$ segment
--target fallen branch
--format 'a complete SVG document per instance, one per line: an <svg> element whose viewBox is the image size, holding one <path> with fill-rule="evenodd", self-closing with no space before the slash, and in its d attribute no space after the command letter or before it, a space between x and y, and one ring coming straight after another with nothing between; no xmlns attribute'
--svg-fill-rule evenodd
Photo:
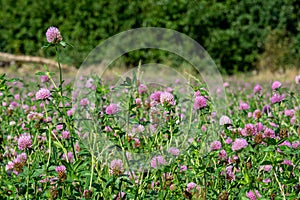
<svg viewBox="0 0 300 200"><path fill-rule="evenodd" d="M23 55L17 55L6 53L0 52L0 61L2 61L11 62L11 61L23 63L36 63L49 66L58 67L58 66L57 62L53 60L40 57ZM61 66L64 71L70 71L74 69L74 67L63 64Z"/></svg>

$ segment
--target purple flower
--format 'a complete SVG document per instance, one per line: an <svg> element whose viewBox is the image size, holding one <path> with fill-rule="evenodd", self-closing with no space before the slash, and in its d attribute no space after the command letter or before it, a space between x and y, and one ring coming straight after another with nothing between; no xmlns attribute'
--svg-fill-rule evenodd
<svg viewBox="0 0 300 200"><path fill-rule="evenodd" d="M120 200L124 199L125 193L123 192L119 192L118 195L114 195L114 199L116 200Z"/></svg>
<svg viewBox="0 0 300 200"><path fill-rule="evenodd" d="M89 100L86 98L84 98L80 100L80 105L84 107L88 105L89 104Z"/></svg>
<svg viewBox="0 0 300 200"><path fill-rule="evenodd" d="M296 84L300 84L300 75L297 75L295 78L295 80Z"/></svg>
<svg viewBox="0 0 300 200"><path fill-rule="evenodd" d="M74 156L72 152L68 152L66 156L66 154L63 154L63 160L67 160L68 157L68 161L72 163L73 161L74 163Z"/></svg>
<svg viewBox="0 0 300 200"><path fill-rule="evenodd" d="M275 90L281 87L282 84L278 81L274 81L272 85L272 90Z"/></svg>
<svg viewBox="0 0 300 200"><path fill-rule="evenodd" d="M197 186L196 183L192 182L191 182L187 184L187 189L185 189L189 192Z"/></svg>
<svg viewBox="0 0 300 200"><path fill-rule="evenodd" d="M246 140L242 138L237 138L232 144L232 148L230 148L234 151L238 151L246 147L248 144Z"/></svg>
<svg viewBox="0 0 300 200"><path fill-rule="evenodd" d="M220 141L213 141L210 146L210 150L213 151L214 150L218 150L222 148L222 145Z"/></svg>
<svg viewBox="0 0 300 200"><path fill-rule="evenodd" d="M112 132L113 131L110 126L105 126L105 129L103 129L107 132Z"/></svg>
<svg viewBox="0 0 300 200"><path fill-rule="evenodd" d="M59 166L58 165L55 169L55 170L58 174L58 178L62 180L64 180L66 177L66 167L63 165Z"/></svg>
<svg viewBox="0 0 300 200"><path fill-rule="evenodd" d="M262 131L264 127L262 123L260 122L259 122L255 124L255 126L257 130L258 131Z"/></svg>
<svg viewBox="0 0 300 200"><path fill-rule="evenodd" d="M26 163L27 159L27 157L26 153L22 153L20 154L14 159L14 163Z"/></svg>
<svg viewBox="0 0 300 200"><path fill-rule="evenodd" d="M68 131L62 131L62 138L65 139L70 139L70 132Z"/></svg>
<svg viewBox="0 0 300 200"><path fill-rule="evenodd" d="M275 138L275 132L271 129L270 128L266 128L263 135L263 138Z"/></svg>
<svg viewBox="0 0 300 200"><path fill-rule="evenodd" d="M178 156L180 154L180 150L174 147L170 147L172 148L169 148L169 153L175 156Z"/></svg>
<svg viewBox="0 0 300 200"><path fill-rule="evenodd" d="M259 169L262 169L266 172L270 172L268 171L272 170L272 165L263 165L259 167L261 168Z"/></svg>
<svg viewBox="0 0 300 200"><path fill-rule="evenodd" d="M140 98L136 98L135 101L135 102L139 108L140 107L142 106L142 100Z"/></svg>
<svg viewBox="0 0 300 200"><path fill-rule="evenodd" d="M290 110L286 110L284 111L284 115L292 118L294 115L295 111L292 109Z"/></svg>
<svg viewBox="0 0 300 200"><path fill-rule="evenodd" d="M176 185L172 184L170 186L170 190L173 191L176 189Z"/></svg>
<svg viewBox="0 0 300 200"><path fill-rule="evenodd" d="M194 109L198 110L207 106L207 101L205 97L203 96L196 96L195 100L194 101Z"/></svg>
<svg viewBox="0 0 300 200"><path fill-rule="evenodd" d="M269 122L270 126L277 128L279 127L279 125L272 122Z"/></svg>
<svg viewBox="0 0 300 200"><path fill-rule="evenodd" d="M110 174L118 175L122 173L123 169L123 163L121 159L115 159L111 161L110 166Z"/></svg>
<svg viewBox="0 0 300 200"><path fill-rule="evenodd" d="M160 96L162 92L160 91L156 91L158 92L155 92L150 95L150 99L153 101L160 102Z"/></svg>
<svg viewBox="0 0 300 200"><path fill-rule="evenodd" d="M5 169L7 170L5 171L13 170L14 169L14 165L15 163L11 161L10 160L7 164Z"/></svg>
<svg viewBox="0 0 300 200"><path fill-rule="evenodd" d="M254 90L253 88L254 93L258 93L258 92L262 91L262 89L261 85L257 84L254 88Z"/></svg>
<svg viewBox="0 0 300 200"><path fill-rule="evenodd" d="M295 141L297 142L292 142L292 148L296 149L297 148L300 146L300 141Z"/></svg>
<svg viewBox="0 0 300 200"><path fill-rule="evenodd" d="M249 109L249 105L247 103L241 102L239 108L241 110L248 110Z"/></svg>
<svg viewBox="0 0 300 200"><path fill-rule="evenodd" d="M252 124L246 124L244 128L244 129L241 130L241 134L244 136L246 136L255 135L256 131L256 127Z"/></svg>
<svg viewBox="0 0 300 200"><path fill-rule="evenodd" d="M45 88L41 88L36 94L36 99L39 100L44 100L49 98L50 96L50 91L49 90Z"/></svg>
<svg viewBox="0 0 300 200"><path fill-rule="evenodd" d="M112 104L114 103L110 104L111 105L107 106L105 113L106 111L106 114L111 115L116 114L118 111L118 105L116 104Z"/></svg>
<svg viewBox="0 0 300 200"><path fill-rule="evenodd" d="M227 155L226 151L225 150L221 150L219 154L219 158L222 159L226 159Z"/></svg>
<svg viewBox="0 0 300 200"><path fill-rule="evenodd" d="M269 114L271 111L271 107L269 105L265 105L267 106L264 106L262 112L266 114Z"/></svg>
<svg viewBox="0 0 300 200"><path fill-rule="evenodd" d="M18 140L18 147L20 150L24 150L30 148L32 146L32 142L31 137L30 135L24 135L26 134L22 135L21 135Z"/></svg>
<svg viewBox="0 0 300 200"><path fill-rule="evenodd" d="M233 143L232 142L233 140L229 137L225 140L226 145L227 144Z"/></svg>
<svg viewBox="0 0 300 200"><path fill-rule="evenodd" d="M294 165L291 160L289 160L285 159L282 163L283 164L291 166L295 166Z"/></svg>
<svg viewBox="0 0 300 200"><path fill-rule="evenodd" d="M230 166L226 167L226 179L232 181L236 180L235 179L235 176L233 166Z"/></svg>
<svg viewBox="0 0 300 200"><path fill-rule="evenodd" d="M59 124L57 125L56 126L57 131L58 130L62 130L64 126L63 124Z"/></svg>
<svg viewBox="0 0 300 200"><path fill-rule="evenodd" d="M73 115L75 111L75 108L71 108L71 109L67 111L67 114L69 117Z"/></svg>
<svg viewBox="0 0 300 200"><path fill-rule="evenodd" d="M62 37L59 30L58 29L58 28L51 26L53 27L48 28L46 34L47 41L50 43L57 43L62 40Z"/></svg>
<svg viewBox="0 0 300 200"><path fill-rule="evenodd" d="M267 178L261 181L264 183L266 183L266 184L271 182L271 179L269 178Z"/></svg>
<svg viewBox="0 0 300 200"><path fill-rule="evenodd" d="M145 93L146 93L148 89L146 85L142 84L140 84L138 88L138 93L142 93L140 94Z"/></svg>
<svg viewBox="0 0 300 200"><path fill-rule="evenodd" d="M227 82L224 82L223 84L223 88L224 86L225 88L230 86L231 85Z"/></svg>
<svg viewBox="0 0 300 200"><path fill-rule="evenodd" d="M228 116L224 115L220 118L219 123L221 126L226 125L232 124L232 122L230 118Z"/></svg>
<svg viewBox="0 0 300 200"><path fill-rule="evenodd" d="M283 142L277 146L286 146L292 148L292 144L288 141L285 141Z"/></svg>
<svg viewBox="0 0 300 200"><path fill-rule="evenodd" d="M174 97L171 93L167 92L162 92L160 95L160 103L163 105L165 103L169 105L174 105L176 104L174 98Z"/></svg>
<svg viewBox="0 0 300 200"><path fill-rule="evenodd" d="M139 133L144 131L145 129L146 128L142 125L140 124L138 125L133 127L132 130L133 133Z"/></svg>
<svg viewBox="0 0 300 200"><path fill-rule="evenodd" d="M273 104L278 103L285 99L285 95L281 95L276 93L270 98L271 103Z"/></svg>
<svg viewBox="0 0 300 200"><path fill-rule="evenodd" d="M66 173L66 167L63 165L59 166L58 165L55 169L56 172L59 173Z"/></svg>
<svg viewBox="0 0 300 200"><path fill-rule="evenodd" d="M133 144L134 148L140 147L141 146L140 141L138 138L133 138L134 142L134 146Z"/></svg>
<svg viewBox="0 0 300 200"><path fill-rule="evenodd" d="M182 165L181 167L180 165L180 172L182 172L187 170L187 166L186 165Z"/></svg>
<svg viewBox="0 0 300 200"><path fill-rule="evenodd" d="M253 191L250 191L246 193L246 197L247 197L251 200L256 200L258 196L259 199L261 196L258 191L259 190L255 190L255 194Z"/></svg>
<svg viewBox="0 0 300 200"><path fill-rule="evenodd" d="M15 94L14 97L15 100L20 100L20 94Z"/></svg>
<svg viewBox="0 0 300 200"><path fill-rule="evenodd" d="M163 156L154 156L151 161L150 163L151 167L156 169L158 166L159 165L165 165L166 163L165 158L164 160Z"/></svg>
<svg viewBox="0 0 300 200"><path fill-rule="evenodd" d="M83 192L83 197L87 199L90 199L91 198L93 193L92 194L92 189L88 190L86 188Z"/></svg>
<svg viewBox="0 0 300 200"><path fill-rule="evenodd" d="M40 77L42 83L43 82L44 84L44 82L48 82L50 80L48 76L46 75L44 75Z"/></svg>

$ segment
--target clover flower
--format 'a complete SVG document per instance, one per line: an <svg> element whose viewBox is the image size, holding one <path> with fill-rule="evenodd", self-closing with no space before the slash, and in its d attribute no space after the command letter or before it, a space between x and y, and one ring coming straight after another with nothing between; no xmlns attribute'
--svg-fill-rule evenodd
<svg viewBox="0 0 300 200"><path fill-rule="evenodd" d="M166 103L170 105L174 105L176 104L174 98L174 97L171 93L167 92L162 92L160 95L160 102L163 106L164 103Z"/></svg>
<svg viewBox="0 0 300 200"><path fill-rule="evenodd" d="M110 166L110 174L117 175L121 174L123 171L123 163L121 159L115 159L111 161Z"/></svg>
<svg viewBox="0 0 300 200"><path fill-rule="evenodd" d="M22 135L21 135L18 140L18 148L21 150L23 150L31 148L32 144L31 136L29 135L24 135L26 134Z"/></svg>
<svg viewBox="0 0 300 200"><path fill-rule="evenodd" d="M111 115L116 114L118 111L118 105L116 104L112 104L114 103L110 104L111 105L107 106L106 111L105 109L106 114Z"/></svg>
<svg viewBox="0 0 300 200"><path fill-rule="evenodd" d="M281 87L283 85L278 81L274 81L272 84L272 90L275 90Z"/></svg>
<svg viewBox="0 0 300 200"><path fill-rule="evenodd" d="M203 96L196 96L195 100L194 101L194 109L198 110L207 106L207 101L205 97Z"/></svg>
<svg viewBox="0 0 300 200"><path fill-rule="evenodd" d="M60 31L59 32L58 28L51 26L53 27L49 27L46 32L46 37L48 42L51 43L57 43L61 41L62 41L62 37Z"/></svg>
<svg viewBox="0 0 300 200"><path fill-rule="evenodd" d="M50 91L49 90L45 88L41 88L36 94L36 99L39 100L45 100L49 98L50 96Z"/></svg>
<svg viewBox="0 0 300 200"><path fill-rule="evenodd" d="M210 150L213 151L214 150L218 150L222 148L222 145L220 141L213 141L210 146Z"/></svg>
<svg viewBox="0 0 300 200"><path fill-rule="evenodd" d="M242 138L237 138L232 144L232 150L234 151L238 151L246 147L247 145L248 147L248 144L246 140Z"/></svg>
<svg viewBox="0 0 300 200"><path fill-rule="evenodd" d="M174 147L170 147L168 151L169 153L175 156L178 156L180 154L180 150Z"/></svg>
<svg viewBox="0 0 300 200"><path fill-rule="evenodd" d="M151 163L150 162L151 167L156 169L158 166L159 165L165 165L166 163L165 158L164 160L163 156L156 156L152 158Z"/></svg>

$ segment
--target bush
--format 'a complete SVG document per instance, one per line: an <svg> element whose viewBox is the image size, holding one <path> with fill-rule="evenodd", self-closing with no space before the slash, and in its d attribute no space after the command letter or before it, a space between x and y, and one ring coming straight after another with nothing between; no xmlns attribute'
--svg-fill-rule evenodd
<svg viewBox="0 0 300 200"><path fill-rule="evenodd" d="M58 0L39 2L30 0L22 1L0 2L1 9L0 14L1 19L0 26L1 31L0 40L0 50L6 52L17 54L26 54L44 56L53 56L54 52L46 53L39 48L45 40L44 32L50 26L57 26L63 34L64 39L75 46L70 55L63 55L63 62L79 66L90 51L102 41L119 32L140 27L163 27L176 30L188 35L200 43L223 69L230 73L255 69L259 57L266 49L265 39L271 31L286 31L286 36L294 42L290 51L299 52L299 19L298 21L300 3L296 0L287 1L277 0L256 1L248 0L237 1L233 0L219 1L188 1L184 0L174 1L163 0L154 2L149 0L141 1L99 1L85 0L70 2L63 2ZM156 51L155 53L137 52L130 54L135 58L140 57L144 60L160 60L168 58L164 52ZM134 64L130 56L125 59L127 65Z"/></svg>

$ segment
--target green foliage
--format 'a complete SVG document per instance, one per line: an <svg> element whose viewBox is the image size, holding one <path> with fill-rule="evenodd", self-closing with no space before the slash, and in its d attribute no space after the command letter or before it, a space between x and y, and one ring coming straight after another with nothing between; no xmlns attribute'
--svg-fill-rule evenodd
<svg viewBox="0 0 300 200"><path fill-rule="evenodd" d="M15 1L0 1L0 28L1 32L0 39L0 51L18 54L24 54L44 56L54 56L55 52L41 50L45 36L46 29L50 26L57 26L60 30L65 41L70 42L74 47L67 56L62 52L63 62L79 66L90 51L102 41L122 31L140 27L162 27L176 30L186 34L200 43L209 53L218 65L230 73L254 69L260 56L269 45L265 39L271 31L287 32L278 43L284 43L287 36L291 42L291 46L285 54L299 55L299 10L300 3L296 0L268 0L264 1L248 0L238 1L234 0L218 1L191 1L183 0L171 1L167 0L153 1L148 0L140 1L94 1L90 0L72 1L61 1L57 0L47 1L19 0ZM129 65L137 65L132 60L154 61L173 60L174 56L162 51L136 51L126 55L125 63ZM295 63L288 59L287 63Z"/></svg>

